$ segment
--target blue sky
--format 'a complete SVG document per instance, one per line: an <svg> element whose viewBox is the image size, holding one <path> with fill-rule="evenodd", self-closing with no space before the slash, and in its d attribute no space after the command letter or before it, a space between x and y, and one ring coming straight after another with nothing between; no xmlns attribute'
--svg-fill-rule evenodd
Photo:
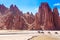
<svg viewBox="0 0 60 40"><path fill-rule="evenodd" d="M60 0L0 0L0 4L4 4L5 6L9 8L11 4L13 4L17 6L20 10L26 13L27 11L35 13L38 11L38 8L42 1L43 2L48 2L49 5L52 9L56 6L58 9L60 13Z"/></svg>

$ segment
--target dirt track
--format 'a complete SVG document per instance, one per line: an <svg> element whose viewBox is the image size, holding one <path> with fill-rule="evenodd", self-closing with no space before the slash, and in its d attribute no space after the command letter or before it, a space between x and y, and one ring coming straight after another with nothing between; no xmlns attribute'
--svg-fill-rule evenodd
<svg viewBox="0 0 60 40"><path fill-rule="evenodd" d="M60 38L60 31L58 31L57 30L58 34L55 34L56 31L52 31L49 35L48 32L49 31L44 31L44 33L39 33L36 31L15 31L17 30L13 31L6 31L2 30L1 32L0 30L0 40L26 40L32 37L32 36L43 35L47 35L53 36L59 38ZM40 32L42 32L41 30Z"/></svg>

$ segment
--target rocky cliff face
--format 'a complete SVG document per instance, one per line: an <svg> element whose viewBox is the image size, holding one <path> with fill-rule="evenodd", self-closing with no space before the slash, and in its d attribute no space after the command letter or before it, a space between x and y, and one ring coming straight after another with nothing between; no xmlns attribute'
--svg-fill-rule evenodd
<svg viewBox="0 0 60 40"><path fill-rule="evenodd" d="M57 8L54 8L53 10L53 14L54 24L56 29L60 29L60 21L59 14Z"/></svg>
<svg viewBox="0 0 60 40"><path fill-rule="evenodd" d="M8 8L3 5L4 4L0 4L0 11L3 15Z"/></svg>
<svg viewBox="0 0 60 40"><path fill-rule="evenodd" d="M22 13L24 12L20 11L16 5L11 5L10 8L6 8L4 5L0 5L0 29L4 29L13 30L60 30L60 19L59 14L57 8L54 8L53 11L51 9L48 4L49 3L41 3L41 5L39 7L38 11L34 16L32 12L31 13L27 12L28 13Z"/></svg>
<svg viewBox="0 0 60 40"><path fill-rule="evenodd" d="M40 21L40 27L42 27L43 26L45 30L51 29L50 30L54 29L53 16L52 12L48 4L49 3L41 3L41 7L40 5L39 10L40 19L39 17Z"/></svg>
<svg viewBox="0 0 60 40"><path fill-rule="evenodd" d="M42 30L43 29L39 26L41 26L40 17L39 13L36 13L35 16L35 25L34 29L38 30Z"/></svg>

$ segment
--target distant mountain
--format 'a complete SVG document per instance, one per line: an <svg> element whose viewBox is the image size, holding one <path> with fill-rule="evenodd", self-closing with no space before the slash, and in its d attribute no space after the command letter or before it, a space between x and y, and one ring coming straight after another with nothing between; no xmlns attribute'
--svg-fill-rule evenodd
<svg viewBox="0 0 60 40"><path fill-rule="evenodd" d="M29 12L25 13L24 13L17 8L17 6L12 4L10 7L10 8L5 7L2 3L2 5L0 5L0 29L3 30L7 30L5 29L10 30L60 30L60 18L57 8L54 8L53 11L51 9L48 4L49 3L43 2L42 2L38 9L38 11L34 16L32 12L30 14Z"/></svg>

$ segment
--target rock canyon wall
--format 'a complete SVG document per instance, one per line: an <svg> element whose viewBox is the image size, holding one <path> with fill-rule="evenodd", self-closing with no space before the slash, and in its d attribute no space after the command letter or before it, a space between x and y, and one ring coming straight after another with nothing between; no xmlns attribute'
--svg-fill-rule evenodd
<svg viewBox="0 0 60 40"><path fill-rule="evenodd" d="M24 13L18 9L16 5L11 5L10 8L5 7L2 3L2 6L0 3L0 29L3 30L60 30L60 17L58 11L59 10L55 7L53 10L53 12L51 9L49 5L47 4L49 3L44 2L43 4L42 2L38 9L38 11L34 16L32 12L30 14L29 12L25 13Z"/></svg>

